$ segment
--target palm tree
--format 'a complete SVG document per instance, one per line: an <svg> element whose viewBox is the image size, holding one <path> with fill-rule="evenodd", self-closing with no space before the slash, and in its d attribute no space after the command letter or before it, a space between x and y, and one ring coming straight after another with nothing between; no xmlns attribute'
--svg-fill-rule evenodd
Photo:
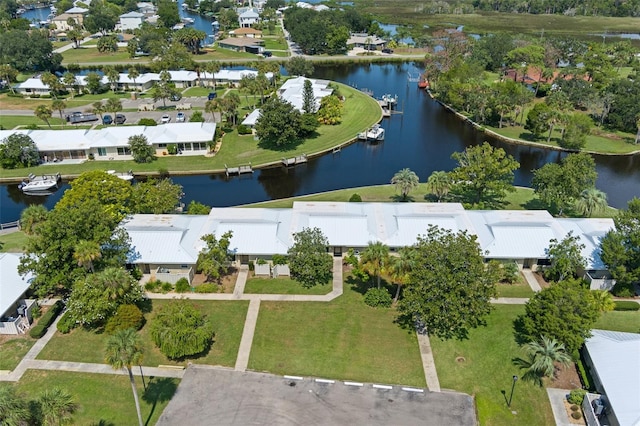
<svg viewBox="0 0 640 426"><path fill-rule="evenodd" d="M438 198L438 202L441 202L442 200L449 192L452 184L451 179L448 173L443 171L434 171L429 177L427 181L427 190L432 193Z"/></svg>
<svg viewBox="0 0 640 426"><path fill-rule="evenodd" d="M396 173L391 180L391 184L395 185L397 189L401 191L403 200L406 200L408 195L411 190L416 188L419 183L419 179L417 175L412 171L408 168L404 168Z"/></svg>
<svg viewBox="0 0 640 426"><path fill-rule="evenodd" d="M401 288L407 281L409 272L414 268L415 262L415 251L410 247L401 247L398 252L398 256L390 256L389 261L388 273L389 273L393 281L397 286L396 293L394 299L394 304L398 301L400 294Z"/></svg>
<svg viewBox="0 0 640 426"><path fill-rule="evenodd" d="M211 79L213 83L213 87L215 91L216 84L215 73L219 72L221 68L221 67L219 63L215 61L212 61L205 64L204 68L206 72L211 74Z"/></svg>
<svg viewBox="0 0 640 426"><path fill-rule="evenodd" d="M114 115L113 123L117 126L117 120L115 119L115 115L117 112L122 111L122 103L120 99L114 98L108 98L105 107L106 111L112 112Z"/></svg>
<svg viewBox="0 0 640 426"><path fill-rule="evenodd" d="M99 115L101 120L102 120L103 116L103 113L106 112L105 106L101 101L97 101L92 104L92 112Z"/></svg>
<svg viewBox="0 0 640 426"><path fill-rule="evenodd" d="M63 100L57 99L53 101L51 106L53 110L58 111L64 127L65 123L65 120L63 114L64 114L64 110L67 106L66 102Z"/></svg>
<svg viewBox="0 0 640 426"><path fill-rule="evenodd" d="M589 293L591 296L594 304L599 312L606 312L611 311L615 308L615 303L612 296L610 292L606 290L594 290Z"/></svg>
<svg viewBox="0 0 640 426"><path fill-rule="evenodd" d="M38 399L42 424L46 426L56 426L66 424L70 424L72 419L72 415L77 408L72 396L66 391L56 386L52 388L44 390Z"/></svg>
<svg viewBox="0 0 640 426"><path fill-rule="evenodd" d="M227 114L227 120L230 116L234 127L236 123L236 119L237 111L241 103L240 97L237 92L232 91L232 92L227 93L221 101L223 107Z"/></svg>
<svg viewBox="0 0 640 426"><path fill-rule="evenodd" d="M21 426L29 424L29 421L31 416L27 402L16 393L14 387L9 384L2 383L0 386L0 424L7 426Z"/></svg>
<svg viewBox="0 0 640 426"><path fill-rule="evenodd" d="M571 361L570 357L566 352L564 344L559 343L554 339L550 339L543 335L540 340L530 342L524 345L523 349L529 358L530 364L527 372L538 377L553 377L554 371L554 364L557 362L565 366L569 365Z"/></svg>
<svg viewBox="0 0 640 426"><path fill-rule="evenodd" d="M215 99L209 100L207 101L205 105L205 112L210 113L211 113L212 117L212 121L215 123L216 122L216 118L215 113L221 111L222 107L218 98L213 98Z"/></svg>
<svg viewBox="0 0 640 426"><path fill-rule="evenodd" d="M75 92L75 88L78 84L76 76L73 73L69 72L65 72L62 77L63 83L65 86L69 88L71 94L72 100Z"/></svg>
<svg viewBox="0 0 640 426"><path fill-rule="evenodd" d="M116 300L121 298L126 295L133 286L137 284L131 275L124 269L117 267L110 267L99 273L99 279L104 288L105 292L109 299Z"/></svg>
<svg viewBox="0 0 640 426"><path fill-rule="evenodd" d="M603 192L595 188L590 188L581 192L580 197L575 202L575 209L581 214L586 217L590 217L592 214L597 213L606 209L608 205L606 193Z"/></svg>
<svg viewBox="0 0 640 426"><path fill-rule="evenodd" d="M381 242L369 242L367 248L365 248L361 254L360 259L363 270L368 273L375 276L377 280L377 288L380 288L381 280L381 275L382 273L388 265L389 259L389 247Z"/></svg>
<svg viewBox="0 0 640 426"><path fill-rule="evenodd" d="M51 124L50 124L49 120L52 116L52 112L51 108L47 105L42 104L44 105L39 105L35 108L34 113L38 118L42 120L47 124L49 128L51 128Z"/></svg>
<svg viewBox="0 0 640 426"><path fill-rule="evenodd" d="M118 71L113 67L109 66L103 68L103 72L107 78L111 86L112 91L115 93L117 88L117 84L120 76Z"/></svg>
<svg viewBox="0 0 640 426"><path fill-rule="evenodd" d="M132 371L132 366L141 363L143 356L143 350L137 334L134 329L117 330L107 341L106 350L105 361L115 369L126 369L128 373L133 393L139 422L139 426L143 425L139 401L135 383Z"/></svg>
<svg viewBox="0 0 640 426"><path fill-rule="evenodd" d="M38 224L39 224L46 220L48 213L48 211L46 207L42 205L30 205L23 210L21 214L20 221L20 228L28 235L32 235L36 229Z"/></svg>
<svg viewBox="0 0 640 426"><path fill-rule="evenodd" d="M93 262L101 257L101 252L99 244L93 241L82 240L77 243L74 248L73 258L77 261L78 265L83 267L93 273L95 272Z"/></svg>

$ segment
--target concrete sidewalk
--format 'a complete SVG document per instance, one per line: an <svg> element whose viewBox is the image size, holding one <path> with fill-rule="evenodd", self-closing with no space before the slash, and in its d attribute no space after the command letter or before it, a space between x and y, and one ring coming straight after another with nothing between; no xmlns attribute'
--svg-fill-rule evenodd
<svg viewBox="0 0 640 426"><path fill-rule="evenodd" d="M429 337L427 333L421 333L420 331L416 331L424 372L428 389L433 392L440 392L441 390L438 377Z"/></svg>
<svg viewBox="0 0 640 426"><path fill-rule="evenodd" d="M245 371L248 365L249 358L258 317L260 302L258 298L250 302L246 317L242 335L235 366L235 371Z"/></svg>
<svg viewBox="0 0 640 426"><path fill-rule="evenodd" d="M538 292L542 290L542 289L537 280L532 270L530 269L524 269L523 268L522 273L531 289L535 292Z"/></svg>

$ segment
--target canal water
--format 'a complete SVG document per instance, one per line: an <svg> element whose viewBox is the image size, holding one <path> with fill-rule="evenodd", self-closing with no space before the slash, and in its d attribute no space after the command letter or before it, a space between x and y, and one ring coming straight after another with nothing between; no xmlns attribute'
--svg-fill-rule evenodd
<svg viewBox="0 0 640 426"><path fill-rule="evenodd" d="M418 89L416 83L407 81L409 73L415 75L418 68L412 63L392 64L343 64L327 66L316 66L314 77L339 81L357 88L371 90L377 98L385 94L398 95L398 113L380 123L386 130L386 139L379 143L357 142L334 154L328 154L291 169L279 167L257 171L251 175L228 178L222 175L174 176L173 180L184 187L184 203L195 200L210 206L229 206L353 187L388 183L395 172L406 167L416 171L422 183L435 170L451 170L455 165L450 154L486 140L486 136L460 121L429 98L425 92ZM628 200L635 196L640 197L640 155L630 156L595 156L598 174L597 187L608 194L610 204L618 208L625 207ZM546 163L559 161L565 154L555 151L520 145L514 145L489 140L493 145L502 147L520 162L520 169L515 172L515 185L530 186L532 171ZM22 209L27 205L37 203L52 208L61 196L66 185L51 196L43 197L24 196L15 184L0 185L0 223L17 220Z"/></svg>

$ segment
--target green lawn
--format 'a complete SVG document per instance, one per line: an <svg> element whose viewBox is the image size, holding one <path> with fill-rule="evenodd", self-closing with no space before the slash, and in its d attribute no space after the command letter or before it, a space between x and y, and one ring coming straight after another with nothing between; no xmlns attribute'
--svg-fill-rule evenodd
<svg viewBox="0 0 640 426"><path fill-rule="evenodd" d="M500 283L496 285L496 288L498 297L519 298L528 298L533 297L534 293L524 279L520 280L522 281L512 284L504 284Z"/></svg>
<svg viewBox="0 0 640 426"><path fill-rule="evenodd" d="M247 301L194 301L195 305L210 318L214 325L215 335L213 345L207 354L202 357L188 360L192 363L228 366L234 366L236 360L248 305ZM108 335L81 329L77 329L66 335L57 332L39 355L37 359L45 359L80 362L104 363L103 349ZM186 365L187 360L178 362L168 360L155 346L151 340L149 333L149 327L150 321L153 317L153 312L146 315L147 322L140 332L145 352L143 361L143 365L149 366L168 365ZM170 302L166 300L153 300L152 304L155 309Z"/></svg>
<svg viewBox="0 0 640 426"><path fill-rule="evenodd" d="M517 315L524 312L524 306L504 305L497 305L488 320L488 325L471 331L468 339L463 341L453 340L445 341L432 337L431 342L441 387L464 392L475 396L480 424L495 425L546 425L555 424L545 389L528 382L518 381L513 396L511 409L507 407L502 391L509 395L513 375L521 375L521 371L513 365L511 359L522 355L513 335L513 321ZM511 410L516 410L517 414L512 414Z"/></svg>
<svg viewBox="0 0 640 426"><path fill-rule="evenodd" d="M331 302L261 302L260 310L249 363L250 369L278 374L289 374L371 382L401 384L424 387L425 381L417 340L414 332L400 327L395 321L397 312L393 309L373 309L364 304L362 294L353 289L347 279L344 295Z"/></svg>
<svg viewBox="0 0 640 426"><path fill-rule="evenodd" d="M317 295L324 295L330 293L332 290L332 284L331 282L324 285L316 286L309 288L305 288L298 282L289 278L281 277L275 279L258 277L254 277L247 280L244 291L244 293L253 294L294 294Z"/></svg>
<svg viewBox="0 0 640 426"><path fill-rule="evenodd" d="M184 91L183 94L184 97L207 97L209 93L216 91L218 97L220 97L224 94L227 89L226 87L219 88L215 90L211 87L191 87Z"/></svg>
<svg viewBox="0 0 640 426"><path fill-rule="evenodd" d="M137 416L131 386L128 377L123 375L111 375L34 370L28 370L16 385L18 391L30 399L35 399L45 389L49 388L54 384L68 391L73 397L79 407L73 417L73 424L84 425L128 425L135 424ZM147 425L154 425L178 387L179 379L149 377L144 378L148 389L144 390L141 377L135 377L140 402L143 421Z"/></svg>
<svg viewBox="0 0 640 426"><path fill-rule="evenodd" d="M82 45L76 49L70 49L62 53L63 59L63 64L101 63L105 62L128 63L136 63L147 62L150 60L146 59L141 60L139 59L135 60L130 58L126 48L123 47L119 48L117 52L111 53L100 53L97 48L91 47L83 47Z"/></svg>
<svg viewBox="0 0 640 426"><path fill-rule="evenodd" d="M27 352L28 352L35 342L34 339L27 337L17 337L15 338L7 338L0 346L0 370L13 370L19 363Z"/></svg>
<svg viewBox="0 0 640 426"><path fill-rule="evenodd" d="M48 129L47 124L42 120L34 116L22 116L6 115L2 114L4 115L0 115L0 126L6 129L12 129L18 126L36 125L42 129ZM64 122L62 119L60 119L57 112L54 112L55 115L50 118L49 121L53 129L61 129Z"/></svg>
<svg viewBox="0 0 640 426"><path fill-rule="evenodd" d="M272 55L276 57L289 57L290 53L287 51L272 51Z"/></svg>
<svg viewBox="0 0 640 426"><path fill-rule="evenodd" d="M23 248L26 242L27 238L26 234L21 231L10 233L8 234L0 235L0 252L24 252Z"/></svg>
<svg viewBox="0 0 640 426"><path fill-rule="evenodd" d="M263 39L264 43L264 46L266 50L287 50L288 46L286 42L283 38L265 38Z"/></svg>
<svg viewBox="0 0 640 426"><path fill-rule="evenodd" d="M640 311L611 311L603 314L594 327L595 328L616 331L636 333L640 333Z"/></svg>

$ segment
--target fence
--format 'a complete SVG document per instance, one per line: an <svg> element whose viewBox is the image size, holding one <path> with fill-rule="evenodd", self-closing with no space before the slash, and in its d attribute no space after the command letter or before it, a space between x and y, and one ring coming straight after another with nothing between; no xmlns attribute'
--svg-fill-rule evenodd
<svg viewBox="0 0 640 426"><path fill-rule="evenodd" d="M0 223L0 231L4 231L3 230L16 228L20 229L20 220L6 223Z"/></svg>

